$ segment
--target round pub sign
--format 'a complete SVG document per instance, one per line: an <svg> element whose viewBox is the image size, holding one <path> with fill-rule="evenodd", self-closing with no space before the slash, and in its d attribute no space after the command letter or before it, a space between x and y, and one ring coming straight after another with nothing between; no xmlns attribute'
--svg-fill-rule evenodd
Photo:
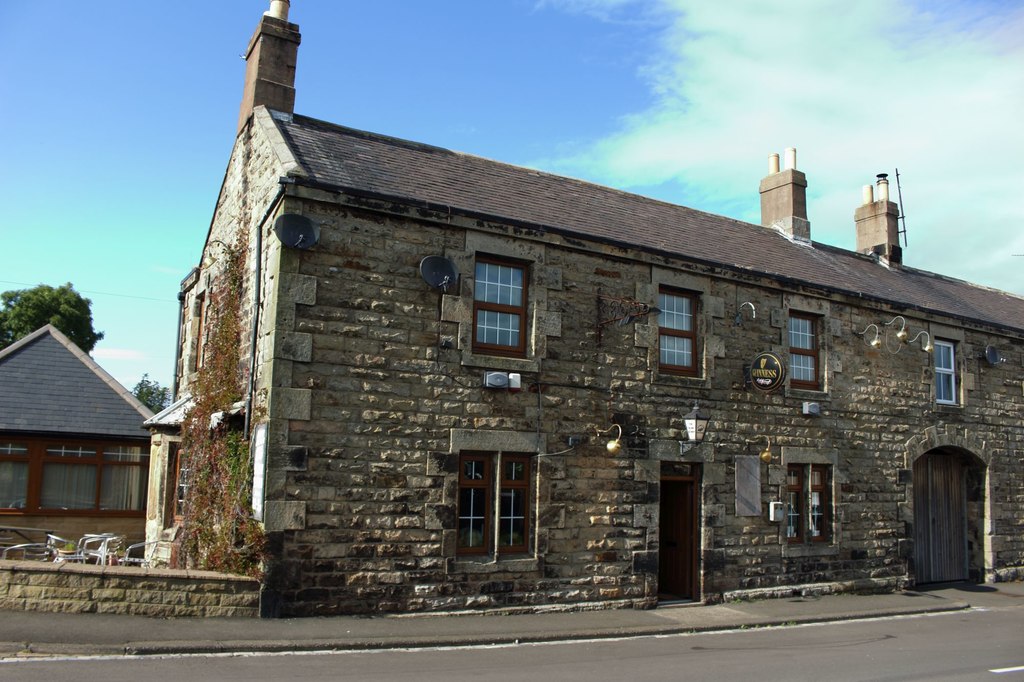
<svg viewBox="0 0 1024 682"><path fill-rule="evenodd" d="M782 360L777 354L770 352L762 352L754 357L750 369L750 380L753 387L761 392L772 392L779 388L785 382L785 366Z"/></svg>

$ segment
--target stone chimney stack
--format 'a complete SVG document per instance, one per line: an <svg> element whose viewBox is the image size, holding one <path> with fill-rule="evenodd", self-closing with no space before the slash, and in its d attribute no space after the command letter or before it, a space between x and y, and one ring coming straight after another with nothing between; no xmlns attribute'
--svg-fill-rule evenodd
<svg viewBox="0 0 1024 682"><path fill-rule="evenodd" d="M863 204L855 210L856 248L859 253L874 254L886 259L890 265L898 265L902 263L902 250L899 244L898 207L895 203L889 200L889 189L887 174L877 174L877 182L873 192L871 184L863 187Z"/></svg>
<svg viewBox="0 0 1024 682"><path fill-rule="evenodd" d="M778 154L771 154L769 158L769 173L760 183L761 211L761 225L768 227L776 227L792 238L810 240L810 224L807 218L806 195L807 180L804 173L796 169L796 150L788 147L785 152L785 168L780 171Z"/></svg>
<svg viewBox="0 0 1024 682"><path fill-rule="evenodd" d="M246 75L238 126L239 132L244 127L255 107L262 105L277 111L293 113L295 96L294 84L300 36L297 25L288 22L289 0L272 0L269 11L264 14L249 44L246 54Z"/></svg>

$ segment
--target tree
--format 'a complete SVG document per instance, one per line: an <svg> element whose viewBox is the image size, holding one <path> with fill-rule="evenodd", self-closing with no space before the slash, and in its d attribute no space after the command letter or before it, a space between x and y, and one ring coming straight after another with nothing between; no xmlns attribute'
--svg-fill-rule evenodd
<svg viewBox="0 0 1024 682"><path fill-rule="evenodd" d="M147 372L142 377L132 390L132 392L138 400L155 412L159 412L170 405L171 397L171 392L169 388L161 386L158 382L149 379Z"/></svg>
<svg viewBox="0 0 1024 682"><path fill-rule="evenodd" d="M0 350L10 345L47 324L51 324L88 354L104 336L103 332L94 331L91 312L91 301L74 291L71 282L56 288L46 285L39 285L31 289L6 291L0 295Z"/></svg>

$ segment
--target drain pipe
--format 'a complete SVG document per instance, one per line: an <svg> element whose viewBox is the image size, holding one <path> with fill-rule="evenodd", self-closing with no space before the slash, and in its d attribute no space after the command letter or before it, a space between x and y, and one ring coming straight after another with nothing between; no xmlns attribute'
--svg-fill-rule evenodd
<svg viewBox="0 0 1024 682"><path fill-rule="evenodd" d="M248 382L246 396L243 437L249 439L255 380L256 362L256 349L259 327L262 286L262 233L264 225L279 205L285 193L287 184L293 184L289 178L281 178L278 191L259 223L256 232L255 255L256 260L254 276L253 297L253 309L249 348L250 362Z"/></svg>
<svg viewBox="0 0 1024 682"><path fill-rule="evenodd" d="M181 349L182 321L184 310L184 304L186 296L185 291L179 291L177 295L179 306L178 317L176 327L176 333L175 354L173 372L173 379L171 395L171 402L172 404L178 399L179 381L179 364L181 360Z"/></svg>

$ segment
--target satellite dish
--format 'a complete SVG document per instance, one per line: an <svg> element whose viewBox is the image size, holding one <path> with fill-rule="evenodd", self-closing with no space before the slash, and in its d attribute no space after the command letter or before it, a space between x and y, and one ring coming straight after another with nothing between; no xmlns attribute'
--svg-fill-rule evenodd
<svg viewBox="0 0 1024 682"><path fill-rule="evenodd" d="M998 349L994 346L989 346L985 347L984 358L990 365L996 365L1004 361Z"/></svg>
<svg viewBox="0 0 1024 682"><path fill-rule="evenodd" d="M427 256L421 260L419 268L421 276L427 284L434 288L439 289L447 293L449 287L455 284L459 278L459 274L453 262L449 259L442 256Z"/></svg>
<svg viewBox="0 0 1024 682"><path fill-rule="evenodd" d="M309 249L318 243L320 235L319 227L306 216L290 213L286 213L279 216L274 222L274 232L285 246L302 250Z"/></svg>

